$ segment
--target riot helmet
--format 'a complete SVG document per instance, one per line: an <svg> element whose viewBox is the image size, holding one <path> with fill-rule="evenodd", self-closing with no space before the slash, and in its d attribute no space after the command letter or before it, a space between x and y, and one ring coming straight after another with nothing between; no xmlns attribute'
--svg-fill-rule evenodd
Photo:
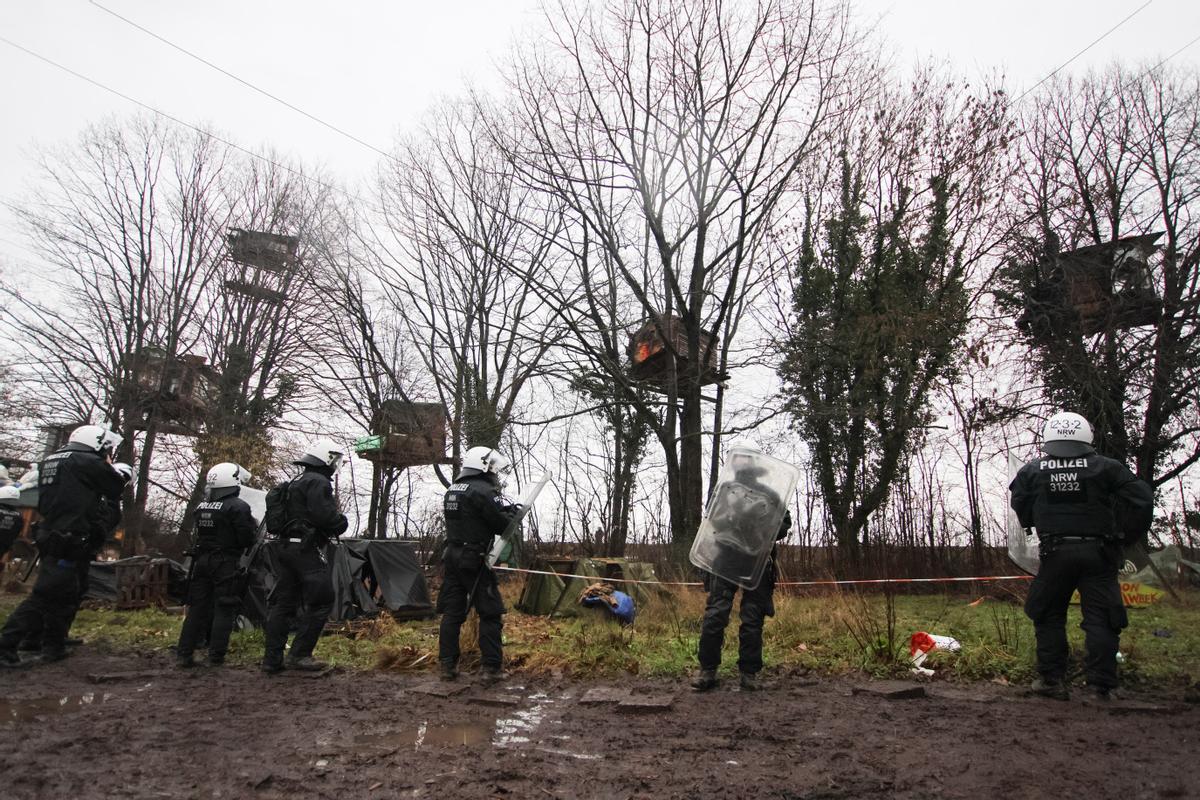
<svg viewBox="0 0 1200 800"><path fill-rule="evenodd" d="M18 487L11 485L8 485L0 487L0 504L12 502L19 499L20 495L20 490Z"/></svg>
<svg viewBox="0 0 1200 800"><path fill-rule="evenodd" d="M69 438L69 443L82 445L91 449L98 453L112 452L124 441L122 437L104 426L88 424L77 427L71 434Z"/></svg>
<svg viewBox="0 0 1200 800"><path fill-rule="evenodd" d="M337 470L345 454L345 448L330 440L317 440L308 445L302 452L301 456L295 460L294 464L326 469L332 472Z"/></svg>
<svg viewBox="0 0 1200 800"><path fill-rule="evenodd" d="M224 462L216 465L210 469L206 476L206 488L212 497L219 493L223 495L230 492L224 490L236 490L247 483L252 476L247 470L232 462Z"/></svg>
<svg viewBox="0 0 1200 800"><path fill-rule="evenodd" d="M459 475L461 477L482 474L489 476L494 482L501 486L505 485L512 467L509 459L497 450L487 447L477 446L469 448L464 455Z"/></svg>
<svg viewBox="0 0 1200 800"><path fill-rule="evenodd" d="M112 466L123 478L126 484L133 482L134 470L132 465L122 462L115 462Z"/></svg>
<svg viewBox="0 0 1200 800"><path fill-rule="evenodd" d="M1071 412L1059 412L1049 418L1044 426L1042 448L1045 453L1054 457L1067 458L1079 456L1094 452L1093 441L1093 431L1089 422L1081 415Z"/></svg>

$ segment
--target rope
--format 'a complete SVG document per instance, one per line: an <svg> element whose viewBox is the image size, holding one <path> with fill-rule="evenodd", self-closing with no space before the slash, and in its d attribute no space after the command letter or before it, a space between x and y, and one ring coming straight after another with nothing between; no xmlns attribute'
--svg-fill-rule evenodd
<svg viewBox="0 0 1200 800"><path fill-rule="evenodd" d="M803 581L778 581L775 586L817 586L922 583L979 582L1025 580L1033 580L1031 575L1005 575L999 576L912 578L860 579ZM553 576L563 579L579 579L617 583L670 586L702 586L702 582L675 582L621 578L612 578L600 576L496 566L493 570L515 573Z"/></svg>

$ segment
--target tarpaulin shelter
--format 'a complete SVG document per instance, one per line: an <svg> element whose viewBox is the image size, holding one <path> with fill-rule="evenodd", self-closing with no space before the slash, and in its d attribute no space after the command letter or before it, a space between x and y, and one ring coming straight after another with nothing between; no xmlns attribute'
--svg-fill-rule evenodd
<svg viewBox="0 0 1200 800"><path fill-rule="evenodd" d="M529 574L516 606L517 610L533 615L572 616L582 613L577 600L588 585L597 581L620 579L632 581L646 581L650 583L632 583L614 581L614 586L633 597L640 607L652 597L665 594L665 590L660 586L653 565L647 562L630 561L624 558L544 557L536 560L531 569L555 574ZM578 575L587 577L560 577L560 575Z"/></svg>
<svg viewBox="0 0 1200 800"><path fill-rule="evenodd" d="M375 615L385 608L394 615L412 618L433 616L433 606L414 542L383 539L344 539L331 544L325 553L330 563L335 600L330 619L346 620ZM277 544L269 542L262 549L251 572L251 581L243 605L243 613L253 623L260 626L265 622L268 596L274 584Z"/></svg>

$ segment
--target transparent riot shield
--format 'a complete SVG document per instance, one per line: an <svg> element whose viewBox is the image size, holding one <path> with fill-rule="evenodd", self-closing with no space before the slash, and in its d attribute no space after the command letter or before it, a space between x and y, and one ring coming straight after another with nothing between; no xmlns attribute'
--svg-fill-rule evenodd
<svg viewBox="0 0 1200 800"><path fill-rule="evenodd" d="M1040 565L1038 538L1034 535L1027 535L1020 523L1015 512L1009 506L1006 517L1006 541L1009 558L1022 570L1032 575L1036 575ZM1017 456L1010 452L1008 456L1008 473L1010 482L1025 464ZM1005 493L1006 502L1009 495Z"/></svg>
<svg viewBox="0 0 1200 800"><path fill-rule="evenodd" d="M749 590L755 588L761 580L785 513L799 478L799 471L795 466L746 447L733 447L729 451L689 555L691 564Z"/></svg>

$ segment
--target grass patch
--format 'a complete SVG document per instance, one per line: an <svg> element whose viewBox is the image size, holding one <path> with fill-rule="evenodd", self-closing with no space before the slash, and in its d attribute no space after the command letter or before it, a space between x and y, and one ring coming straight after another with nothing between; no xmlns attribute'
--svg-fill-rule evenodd
<svg viewBox="0 0 1200 800"><path fill-rule="evenodd" d="M963 645L960 654L934 652L926 663L942 679L965 681L1000 680L1023 684L1034 677L1034 631L1015 597L947 595L896 596L891 610L885 596L832 593L808 597L776 596L777 615L764 628L764 658L769 671L791 673L811 671L823 674L864 673L880 677L908 675L907 648L910 633L921 630L955 637ZM531 673L613 679L630 674L680 678L694 670L705 595L697 591L681 591L641 607L635 625L623 628L597 610L575 617L554 620L509 612L503 629L508 664ZM1191 591L1178 603L1169 600L1147 609L1130 609L1130 626L1122 635L1123 679L1131 686L1174 688L1200 677L1200 594ZM322 659L353 670L428 671L436 664L437 620L399 622L383 617L328 627L315 653ZM158 610L119 612L103 608L81 610L72 633L116 651L167 651L176 643L183 617ZM252 630L233 634L228 662L253 666L262 658L263 632ZM721 671L728 675L737 668L737 609L726 632ZM477 627L472 616L463 629L463 666L468 669L478 662ZM1067 632L1078 664L1084 643L1078 607L1070 608ZM519 592L520 583L509 582L502 588L510 608ZM5 616L21 597L0 596L0 615Z"/></svg>

